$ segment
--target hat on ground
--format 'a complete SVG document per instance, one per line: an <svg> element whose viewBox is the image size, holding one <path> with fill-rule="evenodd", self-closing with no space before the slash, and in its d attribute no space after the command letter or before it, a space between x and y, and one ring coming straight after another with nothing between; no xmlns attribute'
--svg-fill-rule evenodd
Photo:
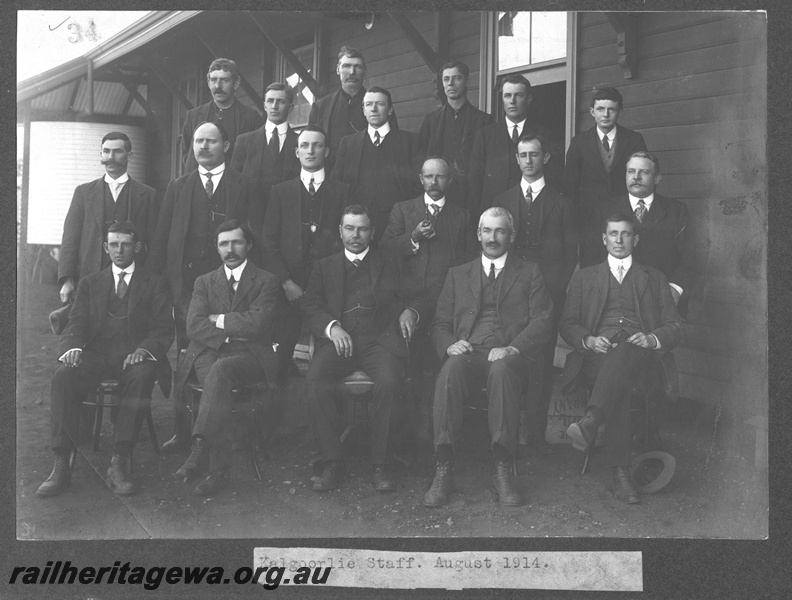
<svg viewBox="0 0 792 600"><path fill-rule="evenodd" d="M71 308L71 304L67 304L50 313L49 319L52 330L54 334L60 336L68 323L69 312Z"/></svg>
<svg viewBox="0 0 792 600"><path fill-rule="evenodd" d="M630 470L638 492L644 494L652 494L660 491L670 482L674 474L676 466L675 458L666 452L658 451L652 451L640 455L634 458Z"/></svg>

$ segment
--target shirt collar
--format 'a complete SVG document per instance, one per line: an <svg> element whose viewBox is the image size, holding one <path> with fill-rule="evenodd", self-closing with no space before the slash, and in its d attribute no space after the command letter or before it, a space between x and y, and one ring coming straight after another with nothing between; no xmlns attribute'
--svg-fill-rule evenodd
<svg viewBox="0 0 792 600"><path fill-rule="evenodd" d="M435 204L441 208L443 208L446 202L445 196L438 200L432 199L429 195L425 193L424 196L424 201L426 205Z"/></svg>
<svg viewBox="0 0 792 600"><path fill-rule="evenodd" d="M504 254L500 257L494 260L489 259L482 251L481 257L482 267L484 268L485 272L489 273L490 264L494 262L496 271L499 271L503 269L508 255L508 252Z"/></svg>
<svg viewBox="0 0 792 600"><path fill-rule="evenodd" d="M510 135L515 125L516 124L518 128L518 132L521 134L523 133L524 127L527 119L524 119L516 123L507 118L506 120L507 129Z"/></svg>
<svg viewBox="0 0 792 600"><path fill-rule="evenodd" d="M386 121L383 125L376 129L369 125L367 129L370 139L374 142L374 136L375 132L379 132L381 142L385 138L390 131L390 124Z"/></svg>
<svg viewBox="0 0 792 600"><path fill-rule="evenodd" d="M300 178L302 182L307 188L309 184L312 177L313 177L315 186L317 186L323 183L325 179L325 170L323 166L322 168L314 172L310 172L304 169L301 169Z"/></svg>
<svg viewBox="0 0 792 600"><path fill-rule="evenodd" d="M113 179L109 174L105 174L104 181L109 184L122 184L126 183L129 179L128 171L124 173L116 179Z"/></svg>
<svg viewBox="0 0 792 600"><path fill-rule="evenodd" d="M611 143L615 140L617 127L615 125L608 133L604 133L597 127L596 129L600 142L602 142L603 138L607 136L610 143Z"/></svg>
<svg viewBox="0 0 792 600"><path fill-rule="evenodd" d="M524 179L525 178L521 179L521 186L524 197L526 195L527 189L530 186L532 193L533 198L535 199L545 186L545 182L544 175L537 180L533 182L529 182Z"/></svg>
<svg viewBox="0 0 792 600"><path fill-rule="evenodd" d="M239 281L245 268L247 263L247 258L245 261L233 270L228 268L224 263L224 268L226 279L230 279L231 275L234 274L235 281Z"/></svg>
<svg viewBox="0 0 792 600"><path fill-rule="evenodd" d="M225 169L225 163L221 163L221 164L214 168L209 170L199 164L198 169L200 174L206 176L207 173L211 173L213 175L217 175L223 173Z"/></svg>
<svg viewBox="0 0 792 600"><path fill-rule="evenodd" d="M620 264L624 267L625 274L631 267L633 260L633 256L631 255L623 259L618 259L608 253L607 260L611 271L617 271Z"/></svg>
<svg viewBox="0 0 792 600"><path fill-rule="evenodd" d="M360 259L361 261L365 258L369 251L371 247L367 247L365 250L358 254L354 254L345 248L344 251L346 257L350 262L354 262L355 259Z"/></svg>
<svg viewBox="0 0 792 600"><path fill-rule="evenodd" d="M446 103L446 109L451 113L452 117L454 114L461 115L468 109L470 103L466 100L462 106L458 109L455 109L449 105L451 104Z"/></svg>
<svg viewBox="0 0 792 600"><path fill-rule="evenodd" d="M130 276L135 270L135 260L131 264L123 270ZM117 279L122 270L113 263L111 263L112 271L114 275Z"/></svg>
<svg viewBox="0 0 792 600"><path fill-rule="evenodd" d="M641 199L630 194L628 195L632 210L635 211L638 204ZM649 210L653 201L654 197L654 193L653 193L643 199L646 206L647 210Z"/></svg>
<svg viewBox="0 0 792 600"><path fill-rule="evenodd" d="M284 122L277 125L268 120L265 123L265 127L267 134L271 135L273 129L277 129L279 136L282 136L286 134L288 129L288 122Z"/></svg>

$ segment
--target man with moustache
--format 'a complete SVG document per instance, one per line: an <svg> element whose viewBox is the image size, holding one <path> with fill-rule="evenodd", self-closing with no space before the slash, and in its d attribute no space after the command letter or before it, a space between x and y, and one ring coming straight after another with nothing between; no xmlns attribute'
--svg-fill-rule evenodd
<svg viewBox="0 0 792 600"><path fill-rule="evenodd" d="M221 263L214 241L216 228L230 217L243 222L247 219L254 196L254 181L225 166L224 158L230 144L224 126L216 123L203 123L198 126L193 135L193 149L198 165L197 169L169 183L165 196L156 233L152 244L149 265L153 270L164 274L169 284L174 308L177 348L181 350L187 346L186 325L188 309L195 281L201 275L217 269ZM170 452L186 449L188 437L184 400L176 394L174 405L176 431L174 437L163 445L163 451Z"/></svg>
<svg viewBox="0 0 792 600"><path fill-rule="evenodd" d="M553 306L538 265L522 259L510 251L516 238L512 215L502 207L491 207L481 214L477 235L482 247L482 255L469 263L450 269L440 296L432 325L432 341L443 364L436 380L433 411L436 469L434 479L423 500L424 505L434 507L446 505L453 490L453 468L454 446L459 442L464 407L472 395L478 394L486 384L490 435L495 464L492 486L502 506L521 506L524 500L510 477L510 465L517 452L520 411L530 363L540 355L548 341Z"/></svg>
<svg viewBox="0 0 792 600"><path fill-rule="evenodd" d="M295 154L301 166L300 176L273 187L261 236L264 247L263 267L277 277L285 294L284 311L278 321L275 338L278 345L279 381L283 382L295 367L292 358L301 329L300 303L308 283L313 265L316 261L337 251L340 246L337 227L347 199L348 187L344 184L327 178L325 163L329 151L326 134L318 126L308 125L299 133Z"/></svg>
<svg viewBox="0 0 792 600"><path fill-rule="evenodd" d="M207 456L209 460L209 474L192 490L195 495L208 496L215 494L229 479L232 455L233 429L232 425L233 389L253 385L263 381L274 382L275 372L271 333L276 316L275 309L279 292L277 278L268 272L257 268L248 259L253 243L253 234L248 225L233 219L220 224L216 233L216 250L223 263L221 267L196 279L187 319L187 331L190 341L186 354L179 364L176 377L177 388L181 393L192 370L203 389L199 410L192 433L192 448L189 457L174 476L187 482L200 473Z"/></svg>
<svg viewBox="0 0 792 600"><path fill-rule="evenodd" d="M314 102L309 115L309 124L319 126L328 135L330 151L327 162L327 171L332 171L340 143L343 137L365 130L368 124L363 110L363 99L366 92L363 82L366 72L365 58L358 49L348 46L342 46L338 54L337 71L341 85L339 90ZM388 118L391 127L397 128L396 113L391 113Z"/></svg>
<svg viewBox="0 0 792 600"><path fill-rule="evenodd" d="M553 304L553 312L549 340L538 362L532 365L529 397L530 401L526 409L526 441L542 454L549 454L555 450L546 442L547 411L551 400L553 367L560 314L564 304L567 285L577 263L578 239L577 224L572 203L545 181L544 168L550 158L546 139L539 133L530 130L523 133L517 145L517 161L522 173L522 179L518 185L496 197L493 204L507 209L515 220L517 231L512 251L523 259L538 263Z"/></svg>
<svg viewBox="0 0 792 600"><path fill-rule="evenodd" d="M391 94L387 90L374 86L366 92L363 99L363 108L368 125L364 130L342 138L332 176L333 179L346 183L350 187L349 204L359 204L366 207L375 233L372 243L376 246L387 226L391 210L396 203L413 197L421 191L414 174L420 169L417 163L419 159L418 139L415 134L401 131L391 126L388 120L393 111Z"/></svg>
<svg viewBox="0 0 792 600"><path fill-rule="evenodd" d="M288 124L288 117L293 106L293 90L287 84L276 82L270 84L266 89L264 100L264 108L267 118L265 124L255 131L241 134L238 138L230 164L232 168L256 182L256 201L251 209L250 223L255 233L259 233L267 208L272 186L297 176L301 166L295 153L297 134Z"/></svg>
<svg viewBox="0 0 792 600"><path fill-rule="evenodd" d="M130 221L135 224L137 239L141 245L137 261L139 265L144 263L156 228L159 206L154 189L131 178L127 172L129 157L133 154L131 141L124 132L111 131L102 138L100 160L106 171L105 177L81 185L76 188L65 219L58 266L58 282L61 286L60 297L63 303L72 302L79 280L108 266L112 260L102 248L109 225L115 222Z"/></svg>
<svg viewBox="0 0 792 600"><path fill-rule="evenodd" d="M167 395L170 388L171 370L166 354L173 340L173 325L166 283L161 277L148 271L135 260L143 247L131 222L122 222L109 225L104 250L111 260L110 268L85 276L80 282L68 323L61 337L58 352L60 365L53 378L51 389L51 444L55 457L53 471L36 492L38 496L55 496L64 491L71 483L71 471L68 458L78 434L81 401L104 379L118 379L121 402L115 417L113 453L106 480L116 495L134 495L139 487L131 479L130 454L134 444L136 419L142 403L149 401L156 378Z"/></svg>
<svg viewBox="0 0 792 600"><path fill-rule="evenodd" d="M442 66L439 73L443 86L446 102L443 106L425 116L419 132L420 145L426 156L442 156L451 168L448 194L452 203L464 208L471 208L468 204L468 185L467 180L470 155L477 130L493 122L492 116L472 106L467 99L467 93L469 81L469 66L461 61L451 61Z"/></svg>
<svg viewBox="0 0 792 600"><path fill-rule="evenodd" d="M235 93L242 81L235 61L219 57L210 64L207 74L207 84L212 95L212 101L188 111L182 129L182 154L184 162L184 175L197 168L198 164L192 151L193 133L197 126L204 122L221 123L226 131L229 144L226 161L230 161L234 151L235 141L240 134L256 130L262 125L262 118L256 110L249 108L236 100Z"/></svg>

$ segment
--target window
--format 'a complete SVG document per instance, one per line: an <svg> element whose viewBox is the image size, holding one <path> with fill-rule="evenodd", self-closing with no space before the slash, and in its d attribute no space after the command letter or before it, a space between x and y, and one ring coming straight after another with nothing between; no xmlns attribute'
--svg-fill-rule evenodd
<svg viewBox="0 0 792 600"><path fill-rule="evenodd" d="M566 58L567 50L567 12L542 12L508 11L498 13L498 72L505 71L549 61Z"/></svg>
<svg viewBox="0 0 792 600"><path fill-rule="evenodd" d="M287 82L294 89L294 107L289 117L289 124L293 127L299 127L307 125L311 106L315 99L314 95L292 66L279 54L279 71L281 75L278 80ZM311 42L291 49L293 53L305 69L312 75L316 72L315 61L316 44L311 34Z"/></svg>

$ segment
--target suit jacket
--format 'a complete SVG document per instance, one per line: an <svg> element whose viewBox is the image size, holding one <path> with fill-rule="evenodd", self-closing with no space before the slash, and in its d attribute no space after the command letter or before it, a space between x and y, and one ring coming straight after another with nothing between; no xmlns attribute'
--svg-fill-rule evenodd
<svg viewBox="0 0 792 600"><path fill-rule="evenodd" d="M560 315L563 304L567 286L577 263L578 253L578 238L577 223L571 201L548 185L546 185L534 201L542 199L539 221L540 225L540 254L539 265L547 288L553 301L555 314ZM515 227L519 228L520 205L526 202L519 184L495 198L493 205L505 208L513 215Z"/></svg>
<svg viewBox="0 0 792 600"><path fill-rule="evenodd" d="M195 107L187 112L182 130L182 153L184 161L184 173L187 174L198 168L192 148L192 136L196 127L207 120L213 99L208 103ZM237 135L255 130L263 125L263 119L257 111L244 105L236 99L239 111L239 129ZM226 164L232 158L236 139L229 139L230 145L226 157Z"/></svg>
<svg viewBox="0 0 792 600"><path fill-rule="evenodd" d="M401 334L398 323L399 315L409 307L417 312L420 318L427 311L427 302L424 294L406 294L402 287L398 264L394 261L382 256L375 248L370 248L367 258L370 264L373 292L376 307L373 318L374 334L379 344L397 356L407 357L407 345ZM317 261L314 265L307 290L302 299L301 308L304 322L317 340L317 348L331 341L324 336L325 328L334 320L340 321L344 305L345 293L344 285L345 281L346 255L343 251Z"/></svg>
<svg viewBox="0 0 792 600"><path fill-rule="evenodd" d="M550 337L551 326L552 302L544 284L542 275L537 264L520 258L510 253L499 276L498 295L496 307L501 329L507 341L507 346L515 346L523 356L533 359L546 345ZM450 269L437 305L431 331L432 342L441 361L445 358L448 347L460 340L466 340L470 337L473 326L481 311L481 294L484 275L480 256L470 262Z"/></svg>
<svg viewBox="0 0 792 600"><path fill-rule="evenodd" d="M283 177L276 177L274 170L275 161L268 147L265 125L256 130L241 134L237 139L230 165L235 170L252 180L256 183L256 200L251 207L250 221L254 231L259 232L268 205L272 186L298 176L301 167L295 153L297 145L298 134L289 126L281 151L283 158Z"/></svg>
<svg viewBox="0 0 792 600"><path fill-rule="evenodd" d="M414 253L410 235L416 226L427 218L424 194L414 199L397 203L391 211L389 223L380 242L379 247L383 253L391 254L402 262L402 270L405 283L412 291L426 290L432 303L437 302L448 268L464 263L476 253L475 239L468 211L446 201L439 217L443 224L434 239L421 241L418 251ZM427 272L442 272L442 278L427 280Z"/></svg>
<svg viewBox="0 0 792 600"><path fill-rule="evenodd" d="M223 266L197 278L187 316L187 334L190 342L184 357L179 363L176 376L177 393L182 390L198 356L207 349L220 350L227 338L241 338L260 363L267 382L274 385L277 369L277 363L272 345L271 335L276 313L275 309L280 289L277 278L270 273L260 269L248 261L232 300L229 284ZM224 329L219 328L207 318L212 314L224 314Z"/></svg>
<svg viewBox="0 0 792 600"><path fill-rule="evenodd" d="M688 246L688 225L689 217L687 208L684 202L659 195L655 192L651 208L646 214L640 228L639 241L633 252L635 259L641 263L655 268L663 272L669 282L676 284L684 290L688 290L693 278L691 260L692 256ZM603 222L605 218L617 212L629 215L633 213L627 193L610 199L598 208L598 221ZM602 260L606 254L604 246L600 244Z"/></svg>
<svg viewBox="0 0 792 600"><path fill-rule="evenodd" d="M91 182L79 185L76 189L65 220L58 269L58 277L60 284L68 276L76 281L100 270L103 256L104 206L105 183L103 177ZM130 211L129 215L144 249L136 257L138 264L144 264L156 229L159 206L154 189L131 178L126 182Z"/></svg>
<svg viewBox="0 0 792 600"><path fill-rule="evenodd" d="M493 122L493 117L468 103L467 113L459 149L459 153L454 153L462 157L462 164L456 165L461 171L453 170L453 176L466 175L476 133L481 128ZM425 116L418 134L424 157L443 155L442 146L444 131L443 118L449 106L445 103L443 106ZM455 166L452 161L451 168Z"/></svg>
<svg viewBox="0 0 792 600"><path fill-rule="evenodd" d="M147 350L157 361L158 380L165 396L169 396L171 381L171 368L166 355L174 339L174 328L171 304L165 279L137 264L128 288L128 305L127 332L134 347ZM115 286L112 269L108 268L88 276L80 281L75 299L69 314L69 321L60 338L58 356L74 348L88 349L105 324L108 316L108 303Z"/></svg>
<svg viewBox="0 0 792 600"><path fill-rule="evenodd" d="M560 336L574 349L567 356L564 372L565 392L569 393L576 387L584 356L593 352L583 349L583 339L587 336L596 334L608 297L610 270L607 260L575 272L571 280L559 327ZM682 325L665 276L658 270L634 260L631 270L635 300L642 332L654 334L660 342L661 348L657 351L661 355L667 378L666 393L675 398L678 385L676 378L676 365L671 351L682 342Z"/></svg>
<svg viewBox="0 0 792 600"><path fill-rule="evenodd" d="M303 272L304 251L303 247L301 201L303 185L299 177L273 186L262 232L264 257L263 266L277 277L281 283L291 279L304 289L307 285L307 273ZM321 221L315 234L316 254L317 260L338 251L341 244L338 227L347 199L348 185L326 178L319 191L323 194Z"/></svg>
<svg viewBox="0 0 792 600"><path fill-rule="evenodd" d="M170 182L166 191L155 236L151 245L149 267L153 270L164 274L170 286L174 303L178 303L181 293L183 260L186 237L193 205L197 201L192 192L197 189L199 193L204 193L197 169ZM253 200L254 186L252 181L231 169L225 169L220 185L226 186L228 202L226 209L226 219L236 218L243 222L248 218L249 208Z"/></svg>

